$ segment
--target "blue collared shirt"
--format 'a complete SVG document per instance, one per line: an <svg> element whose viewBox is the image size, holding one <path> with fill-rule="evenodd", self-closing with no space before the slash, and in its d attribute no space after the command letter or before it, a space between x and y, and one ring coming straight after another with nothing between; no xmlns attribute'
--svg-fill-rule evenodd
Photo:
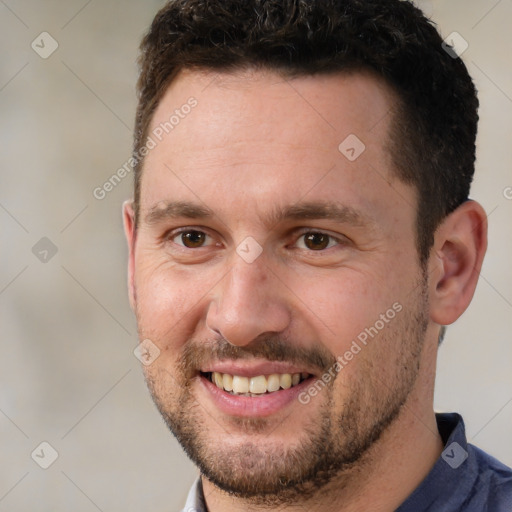
<svg viewBox="0 0 512 512"><path fill-rule="evenodd" d="M512 512L512 469L508 467L476 447L467 443L463 418L458 413L436 413L438 429L445 446L441 456L423 481L395 512ZM189 493L185 507L181 512L207 512L200 477L194 483Z"/></svg>

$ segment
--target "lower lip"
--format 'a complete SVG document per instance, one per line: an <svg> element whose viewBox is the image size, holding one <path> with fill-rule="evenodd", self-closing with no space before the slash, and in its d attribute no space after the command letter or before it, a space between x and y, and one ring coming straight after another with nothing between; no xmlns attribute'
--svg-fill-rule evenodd
<svg viewBox="0 0 512 512"><path fill-rule="evenodd" d="M307 389L313 377L308 378L297 385L285 390L281 390L252 397L233 395L219 388L204 376L200 374L199 381L202 387L220 410L228 415L243 417L261 417L268 416L277 412L295 401L300 404L298 397L299 394Z"/></svg>

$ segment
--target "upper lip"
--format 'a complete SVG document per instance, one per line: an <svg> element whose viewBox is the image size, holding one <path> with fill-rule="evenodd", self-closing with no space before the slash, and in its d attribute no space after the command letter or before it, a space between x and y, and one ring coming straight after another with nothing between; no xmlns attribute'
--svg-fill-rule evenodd
<svg viewBox="0 0 512 512"><path fill-rule="evenodd" d="M293 365L283 361L249 360L227 360L208 364L199 370L204 373L212 372L216 372L248 377L254 377L262 375L293 373L313 373L307 368Z"/></svg>

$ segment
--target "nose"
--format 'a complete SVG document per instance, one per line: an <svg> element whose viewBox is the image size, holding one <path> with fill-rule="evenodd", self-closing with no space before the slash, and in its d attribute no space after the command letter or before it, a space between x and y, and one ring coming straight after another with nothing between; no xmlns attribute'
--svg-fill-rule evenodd
<svg viewBox="0 0 512 512"><path fill-rule="evenodd" d="M214 295L209 305L206 320L206 325L233 345L246 346L263 333L280 333L288 327L290 320L290 310L286 298L286 288L274 272L268 268L261 257L249 264L235 255L235 263L214 290Z"/></svg>

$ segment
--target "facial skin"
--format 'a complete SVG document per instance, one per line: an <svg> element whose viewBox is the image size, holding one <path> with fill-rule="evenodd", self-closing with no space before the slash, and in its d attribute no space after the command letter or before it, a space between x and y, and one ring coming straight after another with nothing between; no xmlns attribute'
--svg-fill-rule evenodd
<svg viewBox="0 0 512 512"><path fill-rule="evenodd" d="M395 97L383 82L365 73L284 79L275 72L249 71L218 75L196 71L183 73L171 84L155 113L150 132L193 96L198 104L146 157L142 177L139 225L135 231L132 204L125 203L125 225L130 251L130 300L137 317L140 340L149 339L161 350L160 356L144 369L151 395L167 423L203 474L203 485L209 510L257 510L279 506L286 510L342 510L355 510L363 504L383 511L399 505L422 480L442 450L432 407L438 325L452 323L470 302L485 249L485 214L478 204L470 201L451 214L440 228L427 267L421 268L415 244L416 191L394 177L386 142ZM338 373L305 405L296 398L275 409L225 411L202 374L221 362L235 374L245 371L259 376L255 365L278 361L278 374L290 367L313 375L306 390L349 350L353 341L397 302L402 308ZM349 161L337 147L350 134L355 134L367 147L355 161ZM236 249L251 236L262 248L261 254L249 264ZM212 212L211 216L190 218L190 207L173 218L170 202L189 203ZM334 219L317 212L305 216L308 206L336 205L344 216ZM294 216L280 219L278 212L293 208ZM344 500L332 508L334 495Z"/></svg>

